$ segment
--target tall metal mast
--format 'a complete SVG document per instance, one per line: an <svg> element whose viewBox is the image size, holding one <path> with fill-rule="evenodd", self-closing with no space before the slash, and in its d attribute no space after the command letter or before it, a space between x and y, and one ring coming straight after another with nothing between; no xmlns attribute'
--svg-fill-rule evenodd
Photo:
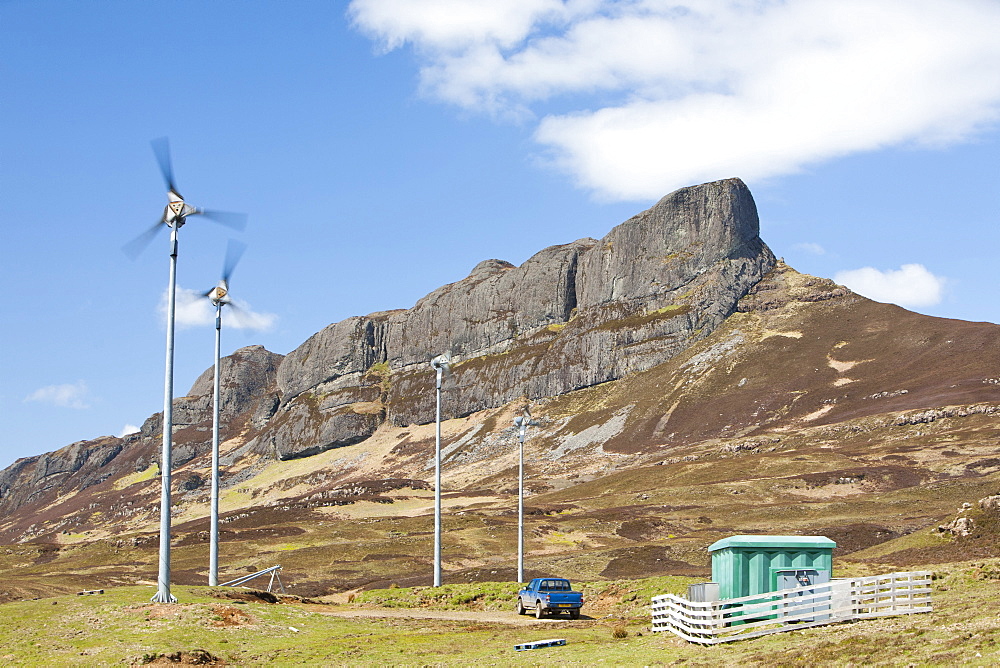
<svg viewBox="0 0 1000 668"><path fill-rule="evenodd" d="M442 379L444 372L450 370L451 356L446 353L435 357L430 362L436 373L436 409L435 466L435 505L434 528L434 587L441 586L441 395Z"/></svg>
<svg viewBox="0 0 1000 668"><path fill-rule="evenodd" d="M176 599L170 592L171 485L173 372L174 354L174 332L176 301L176 272L178 252L178 231L185 221L182 215L167 223L171 230L170 242L171 246L168 291L166 349L163 422L162 428L160 521L159 552L159 566L157 582L157 591L151 601L163 603L175 603Z"/></svg>

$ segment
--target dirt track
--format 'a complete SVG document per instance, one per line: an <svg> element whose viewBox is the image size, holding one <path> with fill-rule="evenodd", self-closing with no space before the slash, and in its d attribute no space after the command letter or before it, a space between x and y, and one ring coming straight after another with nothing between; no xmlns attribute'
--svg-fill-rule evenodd
<svg viewBox="0 0 1000 668"><path fill-rule="evenodd" d="M417 619L426 619L488 623L498 623L523 626L571 623L567 617L545 618L540 620L528 615L521 616L514 612L498 611L467 612L400 608L344 608L332 610L326 606L312 609L322 614L341 617ZM593 621L584 616L580 621L589 622Z"/></svg>

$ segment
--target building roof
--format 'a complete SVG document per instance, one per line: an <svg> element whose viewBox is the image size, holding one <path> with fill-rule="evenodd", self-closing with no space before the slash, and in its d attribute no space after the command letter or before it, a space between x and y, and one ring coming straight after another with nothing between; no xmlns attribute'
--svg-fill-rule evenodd
<svg viewBox="0 0 1000 668"><path fill-rule="evenodd" d="M783 548L830 549L836 547L835 541L823 536L810 536L752 535L738 535L724 538L717 541L708 548L711 553L726 548L772 548L779 549Z"/></svg>

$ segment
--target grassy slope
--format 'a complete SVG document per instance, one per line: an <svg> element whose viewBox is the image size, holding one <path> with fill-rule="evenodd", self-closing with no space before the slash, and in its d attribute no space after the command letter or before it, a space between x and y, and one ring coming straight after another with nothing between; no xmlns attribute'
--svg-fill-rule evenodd
<svg viewBox="0 0 1000 668"><path fill-rule="evenodd" d="M1000 515L975 508L978 498L1000 493L1000 425L993 410L1000 400L993 360L999 345L994 326L920 317L849 295L812 303L828 284L787 270L770 278L770 287L756 296L785 306L736 314L721 330L671 362L627 378L537 403L533 410L542 423L527 447L527 577L556 573L592 582L595 593L627 578L709 574L706 546L723 536L741 533L823 534L837 540L838 567L873 573L1000 557ZM432 548L430 491L402 486L333 506L301 501L315 490L391 478L427 478L433 426L380 430L370 441L299 460L262 464L247 478L226 490L220 559L223 579L280 563L290 593L313 597L350 589L430 584ZM65 519L36 542L0 546L0 602L151 582L156 576L155 498L159 480L131 480L127 488L108 480L19 520L43 525L56 516ZM520 404L444 423L448 455L445 462L444 577L447 583L511 581L516 541L516 442L509 425ZM190 586L207 582L207 510L204 489L177 495L172 582ZM943 613L952 600L975 603L943 626L992 629L996 611L977 596L996 589L982 574L972 588L963 582L940 593ZM848 656L844 637L891 663L876 631L902 628L894 621L849 626L869 634L810 632L836 656ZM911 636L893 635L947 654L953 642L942 630L917 619ZM934 528L953 517L965 502L978 528L966 539L943 538ZM601 651L634 645L637 651L674 651L666 639L634 638L614 643L602 630ZM774 639L745 644L796 662L794 643ZM457 623L434 623L425 642L454 647L439 634L469 630ZM734 648L675 655L692 663L713 656L745 660ZM331 636L383 633L365 621L353 632L327 619ZM518 631L504 628L483 634L482 644L495 633L511 646ZM416 639L420 623L391 622ZM562 661L577 661L575 645L558 651ZM353 661L347 640L337 661ZM925 651L916 660L949 663ZM150 639L165 628L154 624L145 631ZM192 611L194 623L211 613ZM370 661L394 662L386 653Z"/></svg>
<svg viewBox="0 0 1000 668"><path fill-rule="evenodd" d="M241 665L479 665L483 664L528 665L553 662L563 665L660 665L678 663L706 666L739 663L750 666L846 665L859 660L871 665L996 665L1000 659L1000 561L989 561L940 567L936 572L933 613L808 629L709 648L689 645L668 634L650 634L648 617L642 608L648 594L669 589L682 590L684 579L587 584L596 608L589 611L594 620L576 622L562 621L530 626L428 619L351 619L324 615L322 605L248 603L210 597L208 588L176 587L179 605L148 604L151 587L114 588L102 596L65 596L3 605L4 624L0 626L0 662L22 666L129 665L163 654L202 650L226 662ZM500 606L510 607L512 596L496 596L496 587L454 584L440 600L428 597L427 589L368 592L366 600L435 609L455 609ZM566 638L567 646L515 653L514 644L549 638ZM612 629L624 625L629 637L614 639Z"/></svg>

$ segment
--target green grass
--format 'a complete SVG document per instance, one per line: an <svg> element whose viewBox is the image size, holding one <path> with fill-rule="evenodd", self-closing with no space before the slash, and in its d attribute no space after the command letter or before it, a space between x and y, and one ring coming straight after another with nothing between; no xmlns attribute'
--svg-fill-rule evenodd
<svg viewBox="0 0 1000 668"><path fill-rule="evenodd" d="M343 664L409 665L448 664L470 665L484 662L531 663L543 658L538 654L523 658L513 650L514 644L551 637L552 627L524 628L501 624L429 620L389 619L343 619L295 605L270 605L209 598L206 588L173 588L180 602L171 606L147 603L152 588L128 587L108 591L104 596L62 597L6 604L2 609L5 621L0 632L0 662L21 666L127 665L173 653L202 650L236 665L318 665ZM617 664L631 662L636 644L615 640L603 625L558 629L557 634L569 637L569 646L560 650L557 660L587 663L596 659L595 651ZM237 625L224 625L225 613L237 610ZM663 644L661 640L650 638L647 643Z"/></svg>
<svg viewBox="0 0 1000 668"><path fill-rule="evenodd" d="M157 462L153 462L144 470L123 476L114 482L114 490L122 490L129 486L134 484L151 480L158 476L159 472L159 466Z"/></svg>
<svg viewBox="0 0 1000 668"><path fill-rule="evenodd" d="M513 609L516 594L524 585L517 583L484 582L467 584L446 584L439 587L424 587L376 589L359 593L354 600L354 604L394 608L417 608L433 610L475 610L484 611ZM652 596L665 593L684 594L688 585L702 580L695 578L676 576L662 576L633 580L617 580L573 583L574 589L584 594L585 610L591 617L629 619L637 623L648 622L648 605Z"/></svg>
<svg viewBox="0 0 1000 668"><path fill-rule="evenodd" d="M374 605L392 608L425 608L443 610L469 609L486 610L508 609L521 586L516 583L485 582L470 584L446 584L439 587L422 587L377 589L359 593L354 603Z"/></svg>
<svg viewBox="0 0 1000 668"><path fill-rule="evenodd" d="M645 665L844 666L861 662L873 666L997 665L1000 656L1000 559L946 565L935 570L933 613L825 626L712 647L693 646L665 633L651 634L646 605L651 594L682 590L690 578L665 578L580 584L589 602L615 601L600 614L584 608L591 620L519 625L486 622L399 618L345 618L324 613L351 607L304 605L292 602L273 605L212 598L207 587L173 587L180 603L169 605L148 603L153 587L121 587L96 596L64 596L0 605L0 665L34 666L131 665L160 655L201 650L234 665L539 665ZM484 583L368 592L359 600L371 605L473 610L488 604L512 606L514 584ZM565 638L566 646L515 653L513 645L548 638ZM626 638L613 638L613 629L624 626Z"/></svg>

